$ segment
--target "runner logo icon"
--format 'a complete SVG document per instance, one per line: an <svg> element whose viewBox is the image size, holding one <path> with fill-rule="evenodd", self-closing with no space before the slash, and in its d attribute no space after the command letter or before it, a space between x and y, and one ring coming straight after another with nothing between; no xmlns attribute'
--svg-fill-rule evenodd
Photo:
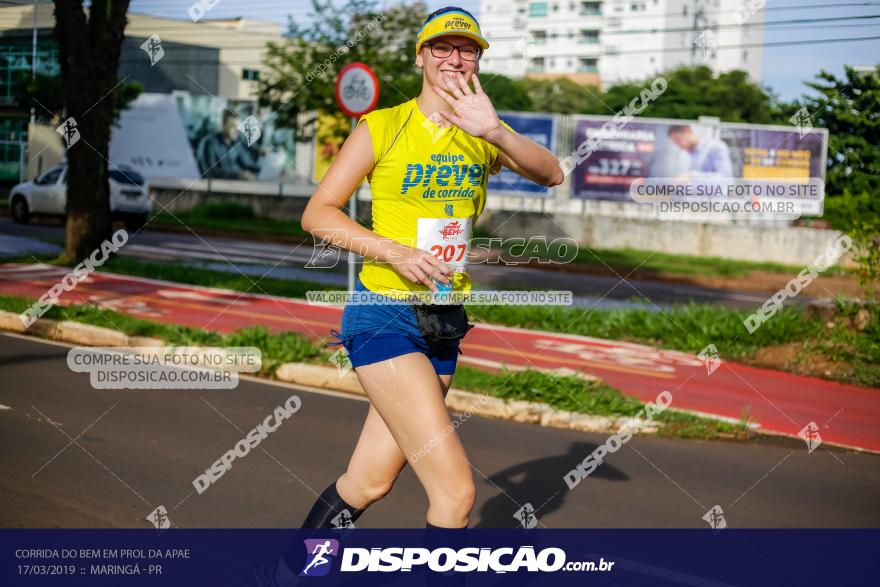
<svg viewBox="0 0 880 587"><path fill-rule="evenodd" d="M332 539L305 539L304 541L308 556L305 566L299 576L322 576L327 575L331 567L332 557L335 558L339 552L339 544L338 540Z"/></svg>

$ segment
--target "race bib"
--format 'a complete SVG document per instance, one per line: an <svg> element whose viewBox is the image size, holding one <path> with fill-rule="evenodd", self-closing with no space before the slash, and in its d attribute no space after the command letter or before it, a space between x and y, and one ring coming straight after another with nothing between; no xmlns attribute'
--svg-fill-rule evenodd
<svg viewBox="0 0 880 587"><path fill-rule="evenodd" d="M471 226L472 218L418 218L417 248L427 251L454 268L456 272L463 272L467 261L470 246Z"/></svg>

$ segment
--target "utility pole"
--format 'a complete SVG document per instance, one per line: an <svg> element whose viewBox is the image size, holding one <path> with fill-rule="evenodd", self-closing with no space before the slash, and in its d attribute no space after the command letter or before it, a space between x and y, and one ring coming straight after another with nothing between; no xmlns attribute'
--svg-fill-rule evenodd
<svg viewBox="0 0 880 587"><path fill-rule="evenodd" d="M32 48L32 82L35 78L37 54L37 22L38 0L34 0L33 13ZM35 124L35 108L32 103L30 114L30 124Z"/></svg>

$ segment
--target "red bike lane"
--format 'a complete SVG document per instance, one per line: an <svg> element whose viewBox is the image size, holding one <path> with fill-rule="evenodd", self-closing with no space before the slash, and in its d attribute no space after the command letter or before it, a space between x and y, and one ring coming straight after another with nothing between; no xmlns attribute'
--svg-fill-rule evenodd
<svg viewBox="0 0 880 587"><path fill-rule="evenodd" d="M746 413L753 424L766 431L795 436L812 423L824 442L880 452L880 391L722 361L706 361L687 353L657 349L643 345L579 336L481 324L470 331L462 346L461 362L493 370L505 365L514 368L528 367L598 376L612 386L643 401L652 401L663 390L671 392L673 408L738 419ZM89 304L154 321L224 332L261 324L274 332L295 331L319 340L331 340L330 329L338 329L342 308L271 296L257 295L97 272L61 296L61 304ZM0 264L0 294L38 298L71 270L57 266Z"/></svg>

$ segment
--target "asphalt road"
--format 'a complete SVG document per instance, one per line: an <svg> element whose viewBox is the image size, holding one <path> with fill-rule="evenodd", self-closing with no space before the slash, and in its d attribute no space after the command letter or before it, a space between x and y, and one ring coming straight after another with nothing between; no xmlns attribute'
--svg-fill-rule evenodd
<svg viewBox="0 0 880 587"><path fill-rule="evenodd" d="M144 517L161 504L178 527L298 527L319 491L344 470L368 407L365 399L246 379L233 391L129 391L92 389L87 375L71 373L66 364L67 345L0 334L0 500L0 527L148 527ZM527 502L535 509L539 524L549 528L704 527L703 514L718 504L729 527L877 527L880 523L880 456L819 447L810 454L802 443L746 444L635 437L585 480L570 491L561 477L605 440L607 436L471 417L458 428L472 464L478 494L470 527L516 527L515 512ZM302 408L202 494L196 494L191 481L294 393L302 400ZM408 467L387 499L375 504L358 520L358 527L423 527L428 500Z"/></svg>
<svg viewBox="0 0 880 587"><path fill-rule="evenodd" d="M619 277L584 275L522 267L485 264L471 264L468 269L475 283L484 288L535 289L553 289L573 292L582 305L611 308L632 305L632 301L646 299L658 305L689 302L713 303L741 309L754 309L767 300L767 294L753 291L709 288L692 285L629 278L625 273ZM144 229L134 236L118 254L156 261L169 260L209 264L212 269L291 279L305 279L344 286L346 282L344 258L335 272L302 268L311 257L312 247L205 236L189 233L173 233ZM64 228L54 218L42 219L27 225L14 224L9 218L0 218L0 234L59 242L64 240ZM796 303L807 303L812 299L804 295L797 297Z"/></svg>

